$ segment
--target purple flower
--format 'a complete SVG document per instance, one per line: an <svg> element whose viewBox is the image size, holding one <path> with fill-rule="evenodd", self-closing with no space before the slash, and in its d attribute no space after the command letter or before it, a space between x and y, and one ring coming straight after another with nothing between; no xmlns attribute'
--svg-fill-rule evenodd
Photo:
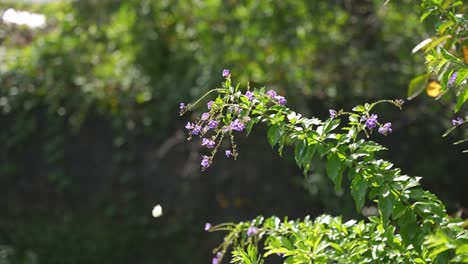
<svg viewBox="0 0 468 264"><path fill-rule="evenodd" d="M211 130L212 129L216 128L219 124L219 122L215 120L211 120L208 122L208 126Z"/></svg>
<svg viewBox="0 0 468 264"><path fill-rule="evenodd" d="M454 72L451 76L448 82L448 86L449 86L453 85L457 77L458 73L459 72Z"/></svg>
<svg viewBox="0 0 468 264"><path fill-rule="evenodd" d="M203 169L205 169L209 167L210 167L211 163L210 158L207 156L206 155L202 156L202 158L201 165Z"/></svg>
<svg viewBox="0 0 468 264"><path fill-rule="evenodd" d="M205 225L204 230L207 231L210 229L211 229L212 225L209 223L205 223Z"/></svg>
<svg viewBox="0 0 468 264"><path fill-rule="evenodd" d="M368 129L372 129L376 127L377 125L377 117L379 117L375 114L372 114L366 121L366 125Z"/></svg>
<svg viewBox="0 0 468 264"><path fill-rule="evenodd" d="M461 125L463 123L463 119L459 117L456 117L458 118L452 120L452 125L454 126Z"/></svg>
<svg viewBox="0 0 468 264"><path fill-rule="evenodd" d="M330 118L335 118L337 115L337 111L332 109L329 110Z"/></svg>
<svg viewBox="0 0 468 264"><path fill-rule="evenodd" d="M364 116L361 116L360 121L360 122L364 122L368 119Z"/></svg>
<svg viewBox="0 0 468 264"><path fill-rule="evenodd" d="M230 76L230 70L228 69L224 69L222 73L222 76L226 78Z"/></svg>
<svg viewBox="0 0 468 264"><path fill-rule="evenodd" d="M244 130L245 126L242 122L239 121L239 119L237 119L232 122L231 122L230 126L232 130L238 131L240 132Z"/></svg>
<svg viewBox="0 0 468 264"><path fill-rule="evenodd" d="M277 100L280 105L285 105L287 101L286 100L283 96L275 96L274 98Z"/></svg>
<svg viewBox="0 0 468 264"><path fill-rule="evenodd" d="M253 236L257 234L259 230L258 229L257 227L249 227L247 231L247 235L249 236Z"/></svg>
<svg viewBox="0 0 468 264"><path fill-rule="evenodd" d="M186 105L185 107L185 103L180 103L179 107L180 111L181 112L185 111Z"/></svg>
<svg viewBox="0 0 468 264"><path fill-rule="evenodd" d="M226 153L226 157L228 157L232 156L232 151L230 150L226 150L225 155Z"/></svg>
<svg viewBox="0 0 468 264"><path fill-rule="evenodd" d="M199 135L202 129L203 128L199 125L196 125L191 132L191 134L195 135Z"/></svg>
<svg viewBox="0 0 468 264"><path fill-rule="evenodd" d="M203 121L207 120L210 116L210 114L206 112L202 114L201 119Z"/></svg>
<svg viewBox="0 0 468 264"><path fill-rule="evenodd" d="M215 255L217 256L214 256L212 260L212 264L220 264L221 258L222 258L222 254L219 252Z"/></svg>
<svg viewBox="0 0 468 264"><path fill-rule="evenodd" d="M387 134L392 132L391 124L392 123L388 122L383 125L384 126L379 127L378 132L384 135L388 135Z"/></svg>
<svg viewBox="0 0 468 264"><path fill-rule="evenodd" d="M248 101L252 101L254 99L254 95L253 92L249 91L248 90L245 94L245 96L250 100Z"/></svg>
<svg viewBox="0 0 468 264"><path fill-rule="evenodd" d="M212 105L214 102L213 101L209 101L207 104L207 107L210 111L212 107Z"/></svg>
<svg viewBox="0 0 468 264"><path fill-rule="evenodd" d="M213 140L205 138L202 139L202 144L200 145L205 146L208 148L211 149L215 147L215 142Z"/></svg>
<svg viewBox="0 0 468 264"><path fill-rule="evenodd" d="M273 98L277 96L277 93L273 90L269 90L266 94L271 97Z"/></svg>
<svg viewBox="0 0 468 264"><path fill-rule="evenodd" d="M194 124L189 122L188 122L185 127L186 129L191 130L194 128Z"/></svg>

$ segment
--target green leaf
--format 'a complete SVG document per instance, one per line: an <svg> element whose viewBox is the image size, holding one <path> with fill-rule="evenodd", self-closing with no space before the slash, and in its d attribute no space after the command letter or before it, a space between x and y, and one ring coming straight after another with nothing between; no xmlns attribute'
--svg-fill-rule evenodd
<svg viewBox="0 0 468 264"><path fill-rule="evenodd" d="M456 85L460 85L461 83L462 82L468 78L468 68L461 68L463 69L459 69L458 72L456 80Z"/></svg>
<svg viewBox="0 0 468 264"><path fill-rule="evenodd" d="M359 105L355 106L352 110L352 111L357 112L365 112L365 107L362 105Z"/></svg>
<svg viewBox="0 0 468 264"><path fill-rule="evenodd" d="M405 213L408 208L409 207L405 205L400 202L395 204L394 209L392 214L392 218L395 220L399 218Z"/></svg>
<svg viewBox="0 0 468 264"><path fill-rule="evenodd" d="M440 48L440 52L444 58L451 62L459 65L463 67L464 65L462 61L461 63L461 60L447 51L446 49L442 48Z"/></svg>
<svg viewBox="0 0 468 264"><path fill-rule="evenodd" d="M386 224L387 223L390 216L392 214L393 208L394 199L392 193L389 191L388 190L385 194L381 194L378 200L378 204L379 210L381 214L384 224Z"/></svg>
<svg viewBox="0 0 468 264"><path fill-rule="evenodd" d="M274 125L270 127L267 132L267 136L269 144L273 147L279 140L281 136L280 129L281 128L277 125Z"/></svg>
<svg viewBox="0 0 468 264"><path fill-rule="evenodd" d="M431 41L430 44L423 48L427 52L434 48L442 42L452 37L450 36L452 35L446 35L444 36L443 36Z"/></svg>
<svg viewBox="0 0 468 264"><path fill-rule="evenodd" d="M419 231L418 226L416 222L416 216L413 210L409 209L411 210L406 210L406 211L398 220L398 224L400 227L400 236L401 234L403 240L408 242L406 243L411 243L416 236Z"/></svg>
<svg viewBox="0 0 468 264"><path fill-rule="evenodd" d="M341 189L342 173L342 164L340 159L337 153L331 153L327 156L328 160L326 169L328 177L331 179L335 186L335 191L337 192Z"/></svg>
<svg viewBox="0 0 468 264"><path fill-rule="evenodd" d="M407 99L410 100L417 96L418 95L424 90L425 86L425 84L428 78L427 74L424 74L417 76L410 81L408 88L407 95Z"/></svg>
<svg viewBox="0 0 468 264"><path fill-rule="evenodd" d="M351 186L351 194L355 202L357 212L360 212L365 203L365 199L367 192L367 183L362 174L353 172L354 176L352 179Z"/></svg>
<svg viewBox="0 0 468 264"><path fill-rule="evenodd" d="M302 140L298 142L295 148L295 156L296 164L300 167L302 167L303 163L303 157L305 152L306 146L306 140Z"/></svg>
<svg viewBox="0 0 468 264"><path fill-rule="evenodd" d="M465 88L462 88L457 96L457 101L455 109L455 112L458 112L466 101L468 100L468 90L465 86Z"/></svg>

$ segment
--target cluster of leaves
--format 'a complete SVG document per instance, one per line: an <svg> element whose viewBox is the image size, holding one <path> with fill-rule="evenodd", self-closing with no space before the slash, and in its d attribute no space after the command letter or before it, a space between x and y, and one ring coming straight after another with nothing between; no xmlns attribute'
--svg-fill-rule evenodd
<svg viewBox="0 0 468 264"><path fill-rule="evenodd" d="M413 49L413 53L423 50L426 60L426 73L416 77L410 82L408 90L408 97L412 98L416 96L426 88L427 94L438 99L444 97L455 97L454 111L463 117L465 111L461 111L463 106L468 99L468 25L467 6L461 1L449 0L445 1L435 0L424 0L421 4L422 9L421 22L426 21L436 30L435 36L425 39ZM453 126L458 126L468 121L466 117L456 121ZM468 140L468 139L456 142L455 144L459 144ZM444 136L451 132L454 129L450 129Z"/></svg>
<svg viewBox="0 0 468 264"><path fill-rule="evenodd" d="M442 252L433 253L424 244L426 236L438 230L450 230L446 234L453 238L466 240L466 231L460 227L461 223L449 224L444 206L436 196L420 187L419 178L401 174L401 170L393 167L391 162L375 158L375 153L386 148L367 139L374 127L363 121L370 118L372 109L379 103L389 103L401 108L402 100L385 100L357 106L350 112L332 110L330 118L324 121L317 118L305 118L278 102L274 92L270 91L266 93L264 88L242 93L239 86L233 87L229 76L221 88L214 90L219 93L216 103L218 111L210 115L211 119L220 121L220 128L216 129L214 138L220 147L224 138L217 135L227 133L232 134L234 120L242 120L248 134L255 123L263 123L268 127L267 138L272 147L277 147L280 155L285 145L294 145L296 162L307 174L313 156L317 155L326 162L327 175L334 184L336 191L340 190L344 175L348 176L352 196L359 212L367 201L375 202L378 208L378 217L369 217L370 222L360 232L367 230L369 235L362 238L372 245L384 243L382 256L372 249L363 251L357 250L354 256L364 261L375 261L392 263L399 258L407 258L419 263L451 259L456 253L458 258L468 260L468 252L448 248ZM349 252L345 249L349 236L331 236L332 240L320 246L321 250L330 247L334 254L315 252L319 244L313 246L317 239L325 234L306 235L311 233L309 226L313 231L315 225L323 227L320 219L315 222L295 222L299 228L295 229L292 223L285 223L290 226L289 230L278 224L272 228L271 222L266 221L263 227L271 231L265 231L265 250L271 250L262 255L266 257L272 253L283 253L288 257L285 263L302 263L310 261L321 263L346 257ZM222 244L222 255L230 245L251 245L253 240L245 235L243 241L239 234L240 228L245 231L245 224L235 225L222 225L212 228L231 231ZM247 258L260 250L247 247L247 254L237 247L234 252L234 257L240 263L249 263ZM296 254L286 251L287 247L275 247L275 241L281 240L279 235L288 239L297 250ZM348 116L348 122L341 126L343 116ZM292 237L302 234L304 241ZM217 146L210 158L210 164L218 148ZM399 254L392 255L391 250L398 250ZM233 108L239 111L228 111Z"/></svg>

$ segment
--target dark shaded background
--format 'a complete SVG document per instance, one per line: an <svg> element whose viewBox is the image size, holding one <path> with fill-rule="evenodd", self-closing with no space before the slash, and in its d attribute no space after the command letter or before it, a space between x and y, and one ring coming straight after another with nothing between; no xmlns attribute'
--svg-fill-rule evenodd
<svg viewBox="0 0 468 264"><path fill-rule="evenodd" d="M38 6L14 3L0 3L0 11L12 7L41 13L47 15L47 27L35 29L4 23L0 24L0 227L0 263L210 263L212 249L222 241L222 234L209 234L203 231L204 224L248 220L260 214L296 217L326 213L343 214L345 218L358 217L345 186L342 192L334 193L319 160L314 161L310 175L303 177L288 148L281 159L269 145L260 126L247 138L239 137L239 158L236 162L220 156L205 174L198 169L202 153L199 142L186 142L185 123L200 114L195 112L179 118L178 103L192 101L220 83L222 69L230 68L235 82L265 85L286 96L289 106L308 116L326 117L329 109L349 109L358 104L382 99L405 98L407 84L412 77L424 71L423 56L411 54L411 49L432 33L435 24L419 24L417 1L351 1L252 1L88 0L68 3L56 2ZM390 148L382 155L411 175L423 176L423 185L445 201L449 213L456 213L468 206L466 198L466 155L461 154L462 147L452 145L461 132L442 138L452 116L450 98L438 101L423 95L407 103L403 112L384 105L378 109L379 118L393 122L394 132L388 137L373 135L373 139ZM156 219L150 215L155 204L163 205L164 215Z"/></svg>

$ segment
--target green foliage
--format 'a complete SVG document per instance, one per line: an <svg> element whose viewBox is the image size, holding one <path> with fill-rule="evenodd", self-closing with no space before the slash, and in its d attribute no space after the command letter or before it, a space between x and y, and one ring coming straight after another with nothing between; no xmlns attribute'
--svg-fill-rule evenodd
<svg viewBox="0 0 468 264"><path fill-rule="evenodd" d="M283 105L273 91L266 92L263 88L242 94L238 84L234 89L229 75L221 87L212 91L218 93L218 97L208 113L210 120L201 119L193 125L203 127L211 120L220 120L221 124L214 131L210 139L219 142L209 158L211 164L226 133L231 139L231 146L236 152L233 133L236 129L234 123L243 122L248 126L254 123L263 123L268 127L267 134L268 141L272 147L277 146L280 153L285 144L293 144L296 163L307 172L311 157L316 153L326 162L326 171L337 192L341 189L342 176L347 174L351 183L351 193L357 209L361 209L367 198L376 203L379 212L378 216L369 217L369 223L361 222L356 232L354 220L342 226L340 217L330 221L330 217L323 216L312 222L308 220L291 222L285 221L284 225L279 225L279 220L273 217L263 223L263 218L258 218L251 223L223 224L211 230L230 230L219 250L224 255L231 245L235 248L233 254L235 263L253 263L258 260L253 245L257 246L258 239L264 237L264 257L278 253L284 255L284 263L327 263L334 262L343 263L350 258L359 263L430 263L442 257L442 252L450 251L449 256L455 260L462 257L464 250L454 247L441 250L436 246L426 247L425 240L427 236L439 230L447 230L451 239L455 239L455 233L465 236L467 232L455 224L449 224L444 206L436 196L420 188L419 178L404 175L388 161L376 158L375 154L386 148L366 138L375 131L369 120L377 117L371 112L376 105L383 103L389 103L401 108L402 100L384 100L355 107L352 112L332 111L329 119L322 121L316 118L304 118ZM261 228L258 237L242 233L252 226ZM210 134L208 127L200 132L202 137ZM341 125L342 117L348 117L348 123ZM375 119L377 127L385 127ZM333 233L333 229L337 229L341 233ZM210 166L202 164L204 170ZM358 235L347 230L354 230ZM323 221L328 225L322 227ZM187 107L193 108L196 104ZM379 129L379 133L385 134Z"/></svg>
<svg viewBox="0 0 468 264"><path fill-rule="evenodd" d="M423 91L426 81L431 76L437 83L434 93L429 92L430 86L427 87L429 95L438 98L444 97L455 97L454 112L463 116L466 111L461 111L463 106L468 99L468 44L467 40L468 34L468 26L467 5L463 1L449 0L444 1L434 0L422 0L421 5L422 9L421 22L426 21L431 25L434 30L434 36L423 41L413 49L413 53L423 50L426 60L426 69L427 73L418 76L411 80L408 89L408 98L411 99ZM448 135L454 129L449 129L444 136Z"/></svg>

